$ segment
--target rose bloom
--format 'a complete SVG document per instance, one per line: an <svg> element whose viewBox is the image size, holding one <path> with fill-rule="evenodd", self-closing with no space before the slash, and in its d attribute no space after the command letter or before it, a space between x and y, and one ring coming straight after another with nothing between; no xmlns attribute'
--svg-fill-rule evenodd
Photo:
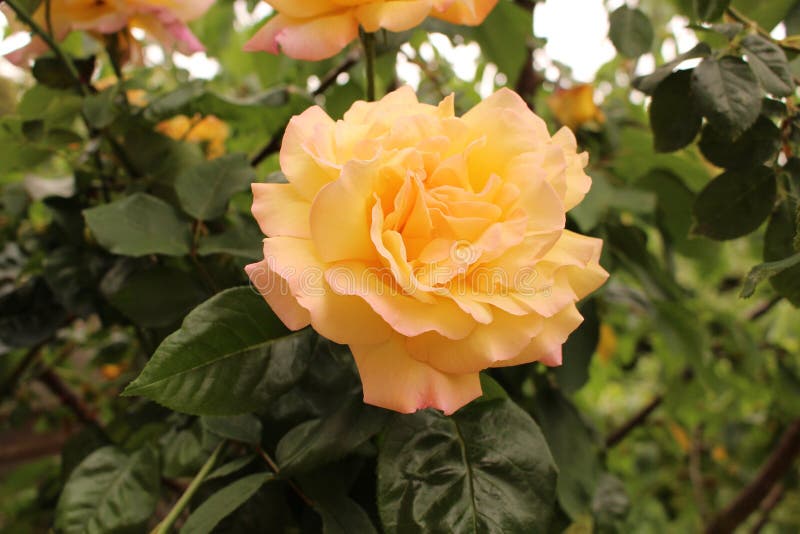
<svg viewBox="0 0 800 534"><path fill-rule="evenodd" d="M588 123L604 124L606 117L594 102L594 87L590 84L581 84L569 89L559 88L547 99L548 106L555 117L561 124L572 129L576 129Z"/></svg>
<svg viewBox="0 0 800 534"><path fill-rule="evenodd" d="M287 0L264 0L278 12L245 46L246 51L267 51L276 55L280 51L293 58L304 60L321 60L334 56L358 36L359 25L367 32L375 32L381 29L397 32L408 30L419 25L429 16L462 25L479 25L495 6L498 0L315 0L309 1Z"/></svg>
<svg viewBox="0 0 800 534"><path fill-rule="evenodd" d="M565 230L565 212L581 201L592 183L583 170L589 156L577 153L574 135L565 127L551 138L544 124L513 91L502 89L458 119L452 95L436 106L419 103L412 89L403 87L374 103L356 102L340 121L334 121L317 106L291 119L283 140L279 161L289 183L253 183L253 213L265 235L263 261L245 267L253 284L290 330L310 325L324 337L350 346L362 378L365 402L405 413L432 406L450 414L481 394L480 370L539 361L549 366L562 363L562 344L583 320L574 303L603 284L608 275L599 264L602 241Z"/></svg>
<svg viewBox="0 0 800 534"><path fill-rule="evenodd" d="M48 29L52 23L52 33L57 41L64 40L71 31L85 31L96 35L113 34L120 32L126 33L133 28L141 29L168 48L173 48L188 54L203 50L203 47L185 23L200 17L213 4L212 0L51 0L49 23L46 11L46 3L42 2L32 17L41 28ZM20 64L47 51L47 45L38 37L34 37L29 45L6 56L12 62ZM3 12L11 21L14 16L12 11L6 7ZM20 27L12 23L12 27Z"/></svg>
<svg viewBox="0 0 800 534"><path fill-rule="evenodd" d="M156 125L156 131L171 138L201 145L204 149L207 159L215 159L225 154L226 150L225 144L230 134L230 130L227 124L214 115L202 116L197 114L191 118L185 115L179 115L163 121Z"/></svg>

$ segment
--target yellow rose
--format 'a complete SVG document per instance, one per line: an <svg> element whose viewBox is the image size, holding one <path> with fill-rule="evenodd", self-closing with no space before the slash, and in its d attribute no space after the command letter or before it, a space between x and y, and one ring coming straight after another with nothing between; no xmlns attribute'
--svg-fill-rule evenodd
<svg viewBox="0 0 800 534"><path fill-rule="evenodd" d="M340 121L335 122L317 106L291 119L283 140L279 161L289 184L253 184L253 213L265 235L264 260L245 268L253 284L289 329L298 329L310 324L321 335L351 348L361 375L366 402L404 413L432 406L450 414L481 394L479 372L486 368L538 361L559 366L563 341L583 321L574 303L603 284L608 275L598 263L603 242L565 230L565 212L581 201L592 183L583 170L589 157L577 153L574 135L566 128L551 137L543 123L512 90L500 90L460 118L455 116L452 95L436 106L419 103L412 89L404 87L374 103L356 102Z"/></svg>
<svg viewBox="0 0 800 534"><path fill-rule="evenodd" d="M596 105L594 101L594 87L589 84L582 84L569 89L558 88L547 100L548 106L559 123L572 129L576 129L585 124L591 122L602 124L606 121L603 113Z"/></svg>
<svg viewBox="0 0 800 534"><path fill-rule="evenodd" d="M129 28L140 28L167 47L177 49L185 53L191 53L203 50L203 47L185 23L200 17L213 4L212 0L51 0L49 22L46 11L46 3L42 2L32 17L42 27L51 30L56 40L63 40L71 31L85 31L95 34L111 34L128 31ZM47 51L47 46L40 38L35 37L28 46L15 51L7 56L10 61L20 64Z"/></svg>
<svg viewBox="0 0 800 534"><path fill-rule="evenodd" d="M334 56L358 36L359 24L367 32L375 32L381 29L397 32L408 30L422 23L429 15L456 24L479 25L495 6L498 0L314 0L302 2L295 0L264 0L278 12L245 46L246 51L267 51L276 55L280 51L292 58L306 60L320 60Z"/></svg>
<svg viewBox="0 0 800 534"><path fill-rule="evenodd" d="M191 118L184 115L179 115L163 121L156 126L156 131L174 139L197 143L203 145L208 159L214 159L225 154L225 144L230 132L227 124L215 116L211 115L201 118L198 114Z"/></svg>

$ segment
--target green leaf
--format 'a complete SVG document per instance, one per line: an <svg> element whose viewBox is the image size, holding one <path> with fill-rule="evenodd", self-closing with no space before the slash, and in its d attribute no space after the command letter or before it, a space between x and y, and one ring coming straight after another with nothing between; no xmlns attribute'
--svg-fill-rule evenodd
<svg viewBox="0 0 800 534"><path fill-rule="evenodd" d="M202 447L200 431L197 425L193 425L189 428L181 430L172 429L159 440L161 446L162 466L163 475L168 478L191 477L200 469L209 454Z"/></svg>
<svg viewBox="0 0 800 534"><path fill-rule="evenodd" d="M159 498L160 484L159 462L156 450L149 446L128 456L116 447L110 446L99 449L87 457L72 472L60 496L56 510L55 527L60 533L99 533L141 530L154 511Z"/></svg>
<svg viewBox="0 0 800 534"><path fill-rule="evenodd" d="M798 234L797 221L797 202L789 198L779 204L768 223L764 239L764 258L766 262L778 261L794 255L793 241ZM800 266L795 266L771 277L770 282L776 292L788 300L796 307L800 307Z"/></svg>
<svg viewBox="0 0 800 534"><path fill-rule="evenodd" d="M106 128L115 120L117 113L115 106L115 100L118 93L116 85L108 89L96 94L90 95L84 98L83 105L83 114L89 124L95 128L100 129Z"/></svg>
<svg viewBox="0 0 800 534"><path fill-rule="evenodd" d="M748 63L766 91L777 97L787 97L794 93L795 86L786 55L780 47L766 38L755 33L742 38L741 44L744 50Z"/></svg>
<svg viewBox="0 0 800 534"><path fill-rule="evenodd" d="M699 132L702 122L702 117L692 97L691 90L692 73L686 69L672 74L659 84L653 95L649 111L650 122L654 137L654 149L659 152L672 152L680 149L691 143Z"/></svg>
<svg viewBox="0 0 800 534"><path fill-rule="evenodd" d="M693 4L694 12L699 19L705 21L710 21L719 19L728 7L730 0L693 0Z"/></svg>
<svg viewBox="0 0 800 534"><path fill-rule="evenodd" d="M150 328L174 326L195 306L207 298L208 294L201 284L191 275L178 269L164 266L157 266L144 270L134 269L133 272L121 272L117 269L112 269L104 278L100 288L111 305L138 325Z"/></svg>
<svg viewBox="0 0 800 534"><path fill-rule="evenodd" d="M641 10L622 6L610 14L609 21L610 26L609 36L615 47L622 55L632 58L638 57L650 51L654 38L654 30L648 17Z"/></svg>
<svg viewBox="0 0 800 534"><path fill-rule="evenodd" d="M206 477L206 481L218 478L222 478L230 475L244 468L255 460L256 456L251 454L237 458L217 468Z"/></svg>
<svg viewBox="0 0 800 534"><path fill-rule="evenodd" d="M320 514L323 524L323 534L377 534L378 532L364 509L351 499L342 493L330 492L324 495L313 495L315 509Z"/></svg>
<svg viewBox="0 0 800 534"><path fill-rule="evenodd" d="M276 458L282 473L289 475L294 473L307 472L323 464L335 461L343 457L380 431L385 424L388 412L378 408L364 404L360 396L350 398L330 413L321 418L304 422L289 431L279 442L276 451Z"/></svg>
<svg viewBox="0 0 800 534"><path fill-rule="evenodd" d="M754 123L759 115L762 106L761 91L756 78L749 66L739 58L727 56L720 59L706 58L693 70L692 87L699 109L708 119L710 123L722 131L729 131L732 137L737 137Z"/></svg>
<svg viewBox="0 0 800 534"><path fill-rule="evenodd" d="M769 168L761 166L745 171L727 171L713 180L699 193L694 208L694 222L693 233L705 236L715 240L725 240L734 239L755 231L769 215L774 205L776 194L776 181L774 172Z"/></svg>
<svg viewBox="0 0 800 534"><path fill-rule="evenodd" d="M234 416L206 416L201 419L203 427L209 432L223 438L250 444L261 444L262 425L260 420L251 414L243 414Z"/></svg>
<svg viewBox="0 0 800 534"><path fill-rule="evenodd" d="M410 532L447 532L470 533L497 532L546 532L552 514L556 487L556 468L543 436L535 422L511 400L493 400L472 403L449 418L431 409L396 417L385 433L378 460L378 508L386 534Z"/></svg>
<svg viewBox="0 0 800 534"><path fill-rule="evenodd" d="M735 140L731 140L726 132L721 132L708 123L703 129L699 143L699 147L704 156L714 165L728 169L745 169L771 163L779 151L781 144L781 133L777 126L768 118L761 116L752 127L747 130Z"/></svg>
<svg viewBox="0 0 800 534"><path fill-rule="evenodd" d="M247 286L223 291L199 306L186 317L181 328L163 341L142 372L126 389L123 394L145 396L177 411L201 415L229 415L255 411L290 389L304 374L314 353L317 337L309 328L291 334L268 307L261 296Z"/></svg>
<svg viewBox="0 0 800 534"><path fill-rule="evenodd" d="M12 347L28 347L33 346L47 339L60 327L67 317L66 311L59 305L53 293L42 278L38 277L30 280L13 290L0 296L0 345L6 345Z"/></svg>
<svg viewBox="0 0 800 534"><path fill-rule="evenodd" d="M136 193L118 201L88 209L83 212L88 226L100 244L112 253L129 256L141 256L153 254L180 256L188 254L190 250L190 229L188 224L182 219L174 208L159 198L143 193Z"/></svg>
<svg viewBox="0 0 800 534"><path fill-rule="evenodd" d="M533 412L543 432L554 458L559 471L557 486L558 500L562 507L572 519L576 519L589 510L600 472L599 450L595 437L581 417L576 407L557 390L540 384L537 389L533 404Z"/></svg>
<svg viewBox="0 0 800 534"><path fill-rule="evenodd" d="M76 83L70 72L60 59L53 57L40 57L35 62L32 68L32 74L37 81L46 86L57 89L75 89ZM72 59L81 80L85 82L90 81L95 68L95 58L93 56L85 59Z"/></svg>
<svg viewBox="0 0 800 534"><path fill-rule="evenodd" d="M255 179L255 174L246 156L242 154L232 154L189 168L177 176L175 183L175 189L179 200L185 212L197 219L204 220L216 219L224 214L227 208L230 197L237 192L246 190Z"/></svg>
<svg viewBox="0 0 800 534"><path fill-rule="evenodd" d="M556 367L552 369L557 379L560 388L568 394L572 394L581 389L589 379L589 371L591 360L599 340L599 320L595 300L591 299L585 302L580 308L580 312L584 317L584 321L578 329L569 336L563 347L563 365Z"/></svg>
<svg viewBox="0 0 800 534"><path fill-rule="evenodd" d="M704 57L708 57L711 53L711 49L706 43L700 42L690 50L678 56L673 60L659 67L652 73L648 75L635 78L632 83L633 87L647 94L652 94L661 82L669 76L677 66L687 60Z"/></svg>
<svg viewBox="0 0 800 534"><path fill-rule="evenodd" d="M760 264L752 268L747 275L744 281L740 294L740 298L748 298L753 295L757 286L763 281L773 277L797 266L800 265L800 252L784 259Z"/></svg>
<svg viewBox="0 0 800 534"><path fill-rule="evenodd" d="M212 495L190 515L180 532L182 534L206 534L211 532L217 524L245 503L266 483L274 479L274 475L270 473L256 473L242 478L225 487Z"/></svg>
<svg viewBox="0 0 800 534"><path fill-rule="evenodd" d="M755 21L765 30L770 31L788 15L797 2L797 0L733 0L731 5L749 18Z"/></svg>
<svg viewBox="0 0 800 534"><path fill-rule="evenodd" d="M263 241L264 237L257 225L251 219L241 220L231 223L226 230L221 233L201 237L199 241L198 254L202 256L217 254L228 254L232 256L253 260L261 259L263 255Z"/></svg>

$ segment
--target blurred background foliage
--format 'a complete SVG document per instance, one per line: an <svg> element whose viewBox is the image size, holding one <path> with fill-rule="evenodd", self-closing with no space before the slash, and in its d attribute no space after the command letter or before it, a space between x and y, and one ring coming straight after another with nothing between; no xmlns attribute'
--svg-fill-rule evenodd
<svg viewBox="0 0 800 534"><path fill-rule="evenodd" d="M208 49L201 78L180 58L146 46L144 66L127 68L118 80L104 44L75 33L63 45L91 84L87 96L77 92L62 64L47 55L28 74L0 80L0 530L11 533L56 531L145 531L164 518L212 453L218 464L194 497L192 517L177 518L185 531L371 532L382 522L387 531L410 532L387 520L400 506L397 488L383 487L375 474L391 476L392 461L415 461L391 446L415 428L388 423L389 414L360 405L357 376L343 348L312 339L302 378L250 415L226 418L177 414L141 398L119 396L165 337L177 329L189 311L223 290L247 284L242 266L260 257L260 231L249 215L251 181L281 181L276 151L287 119L316 102L337 118L365 91L358 46L322 63L297 62L286 57L240 52L257 27L250 15L258 2L220 0L192 28ZM520 405L540 425L547 445L506 428L493 429L496 448L549 447L559 471L557 501L547 532L727 532L736 527L753 532L786 533L800 531L800 358L800 281L798 225L800 120L794 82L800 74L800 3L795 0L695 0L608 2L610 37L617 51L589 84L573 79L571 67L548 58L546 40L532 32L537 2L502 0L484 24L470 29L432 21L411 32L378 35L378 92L414 81L420 100L434 103L454 92L459 114L502 85L515 88L552 129L569 125L591 157L592 192L570 215L569 226L605 239L603 264L612 275L604 289L581 306L586 321L566 344L564 366L550 370L536 364L492 371L486 385ZM581 47L581 35L566 24L558 29ZM429 413L422 429L445 424Z"/></svg>

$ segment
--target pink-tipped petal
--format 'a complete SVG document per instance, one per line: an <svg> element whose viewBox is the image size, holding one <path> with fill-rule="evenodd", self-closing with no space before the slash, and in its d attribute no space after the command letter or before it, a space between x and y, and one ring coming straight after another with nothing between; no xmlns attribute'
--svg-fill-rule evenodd
<svg viewBox="0 0 800 534"><path fill-rule="evenodd" d="M244 45L244 51L265 51L276 54L280 51L291 58L310 61L317 61L333 57L358 36L358 23L352 12L348 10L336 14L309 19L296 19L280 14L274 17Z"/></svg>

